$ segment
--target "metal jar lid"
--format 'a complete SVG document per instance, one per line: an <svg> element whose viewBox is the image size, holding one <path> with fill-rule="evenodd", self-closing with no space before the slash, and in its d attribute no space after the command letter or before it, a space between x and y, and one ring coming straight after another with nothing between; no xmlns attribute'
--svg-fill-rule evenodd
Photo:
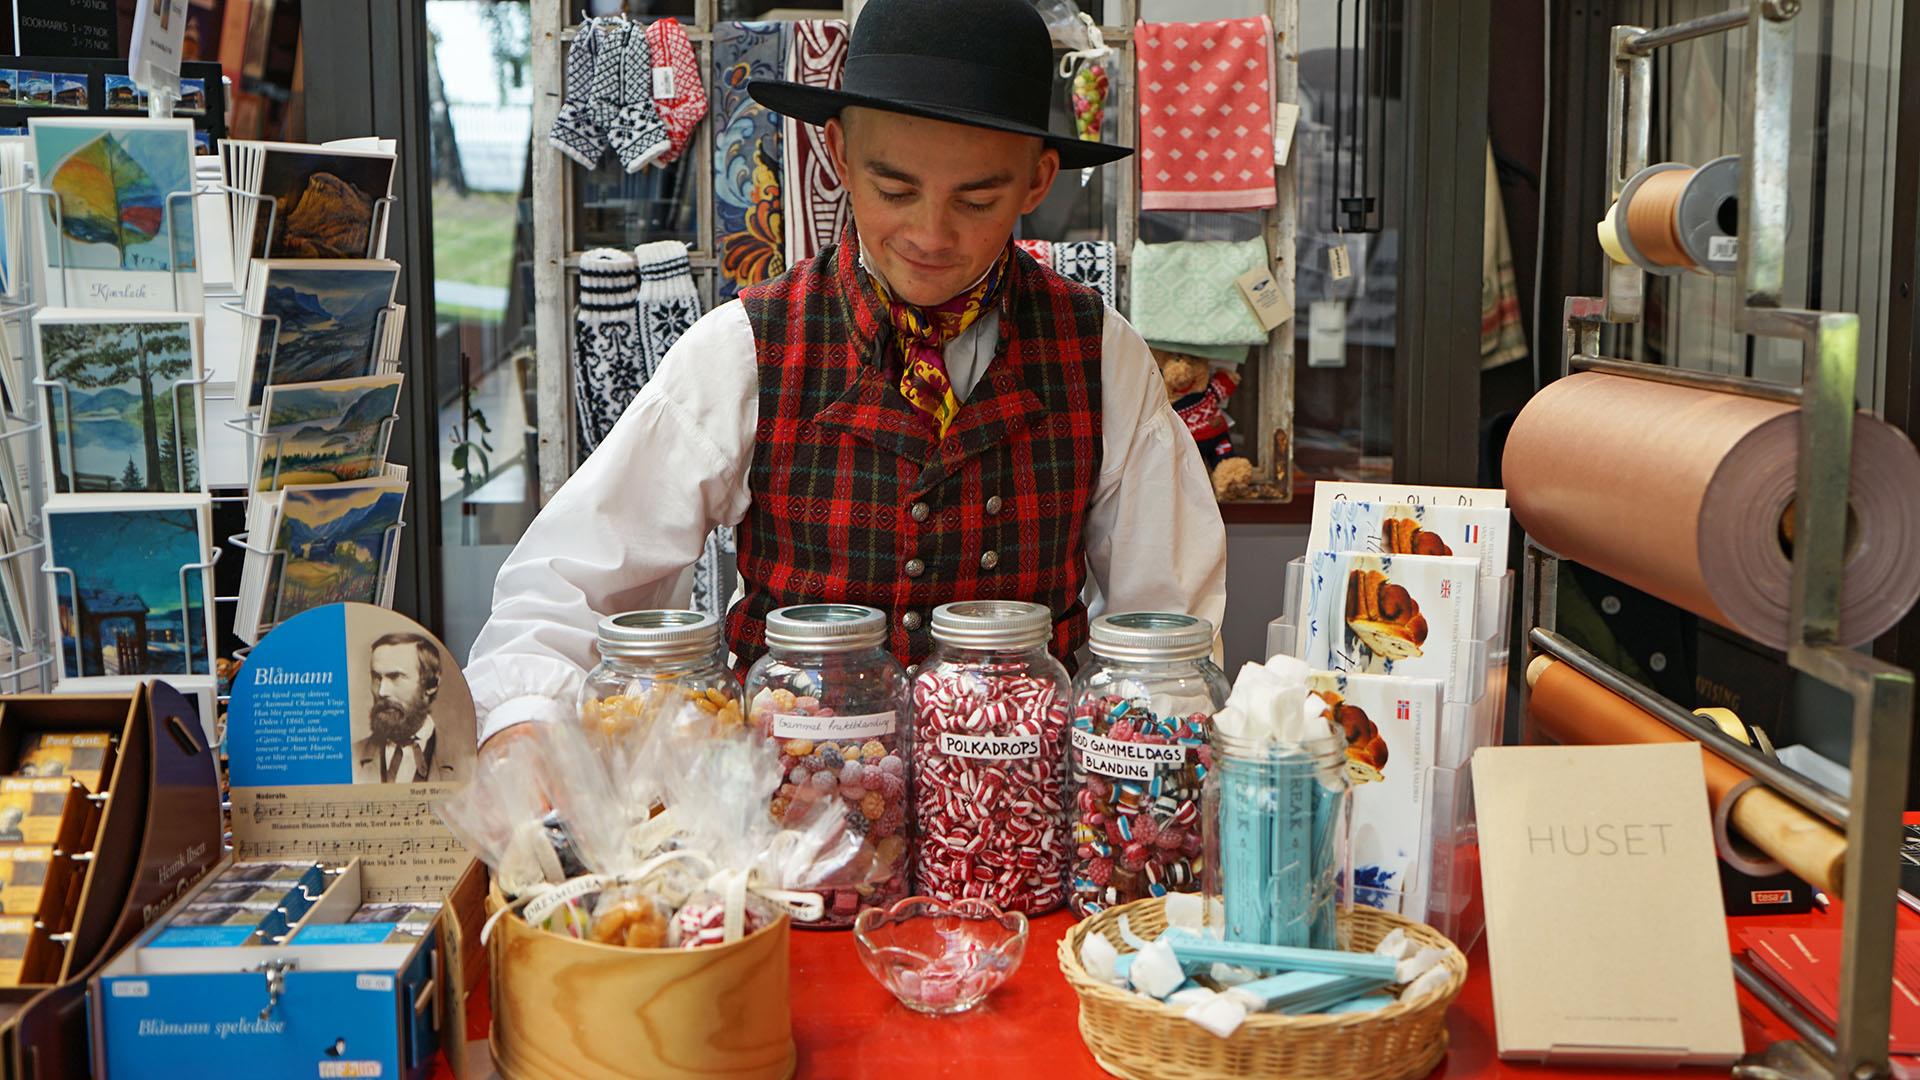
<svg viewBox="0 0 1920 1080"><path fill-rule="evenodd" d="M886 641L887 625L884 613L871 607L849 604L823 603L784 607L771 612L766 618L765 635L769 648L813 652L838 652L874 648Z"/></svg>
<svg viewBox="0 0 1920 1080"><path fill-rule="evenodd" d="M1180 613L1154 612L1134 612L1103 615L1090 625L1090 648L1095 655L1113 661L1147 663L1183 661L1211 658L1215 628L1207 620Z"/></svg>
<svg viewBox="0 0 1920 1080"><path fill-rule="evenodd" d="M963 648L1021 650L1045 646L1052 634L1052 616L1048 608L1036 603L1006 600L978 600L951 603L939 606L934 610L931 622L931 632L936 641Z"/></svg>
<svg viewBox="0 0 1920 1080"><path fill-rule="evenodd" d="M602 657L667 662L679 662L709 657L722 646L721 620L711 614L688 610L654 609L626 612L604 618L598 625L598 648Z"/></svg>

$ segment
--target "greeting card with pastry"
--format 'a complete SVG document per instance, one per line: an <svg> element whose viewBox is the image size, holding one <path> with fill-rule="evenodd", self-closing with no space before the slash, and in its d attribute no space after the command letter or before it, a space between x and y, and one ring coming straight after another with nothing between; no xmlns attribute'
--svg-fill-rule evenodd
<svg viewBox="0 0 1920 1080"><path fill-rule="evenodd" d="M1471 557L1479 562L1481 576L1496 577L1505 571L1508 557L1509 513L1504 507L1486 507L1349 501L1336 504L1331 511L1333 549L1396 555Z"/></svg>
<svg viewBox="0 0 1920 1080"><path fill-rule="evenodd" d="M1442 705L1442 684L1434 679L1314 671L1307 679L1308 691L1325 702L1347 738L1347 769L1353 782L1351 842L1356 900L1418 919L1426 918L1433 844L1426 806L1436 758Z"/></svg>
<svg viewBox="0 0 1920 1080"><path fill-rule="evenodd" d="M1308 636L1304 659L1316 669L1456 680L1451 685L1467 686L1468 641L1474 630L1479 569L1477 561L1461 557L1380 555L1358 552L1314 552L1308 557Z"/></svg>

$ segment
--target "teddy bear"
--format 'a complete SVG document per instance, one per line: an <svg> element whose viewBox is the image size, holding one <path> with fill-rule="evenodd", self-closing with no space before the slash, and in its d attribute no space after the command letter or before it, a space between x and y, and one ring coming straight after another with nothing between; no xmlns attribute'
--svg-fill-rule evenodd
<svg viewBox="0 0 1920 1080"><path fill-rule="evenodd" d="M1170 403L1192 435L1212 476L1217 499L1245 498L1253 494L1255 483L1253 462L1234 453L1224 406L1237 387L1238 380L1230 371L1216 371L1203 359L1156 349L1154 355L1164 379Z"/></svg>

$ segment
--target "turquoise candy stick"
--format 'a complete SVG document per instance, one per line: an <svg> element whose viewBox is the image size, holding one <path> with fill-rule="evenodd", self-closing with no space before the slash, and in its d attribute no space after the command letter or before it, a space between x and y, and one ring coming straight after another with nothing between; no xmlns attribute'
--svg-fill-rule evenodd
<svg viewBox="0 0 1920 1080"><path fill-rule="evenodd" d="M1265 971L1310 972L1375 979L1383 986L1393 983L1397 965L1393 958L1370 953L1358 953L1335 949L1319 949L1264 945L1216 940L1186 929L1174 928L1166 931L1163 936L1183 965L1192 968L1221 963Z"/></svg>

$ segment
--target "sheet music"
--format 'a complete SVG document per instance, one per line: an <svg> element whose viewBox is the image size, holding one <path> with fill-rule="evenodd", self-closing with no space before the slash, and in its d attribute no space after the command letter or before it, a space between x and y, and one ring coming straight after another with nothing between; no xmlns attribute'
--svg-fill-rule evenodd
<svg viewBox="0 0 1920 1080"><path fill-rule="evenodd" d="M431 804L458 789L457 784L347 785L231 789L236 850L240 859L315 859L337 866L359 855L362 859L365 902L437 901L457 880L470 857L434 813Z"/></svg>

